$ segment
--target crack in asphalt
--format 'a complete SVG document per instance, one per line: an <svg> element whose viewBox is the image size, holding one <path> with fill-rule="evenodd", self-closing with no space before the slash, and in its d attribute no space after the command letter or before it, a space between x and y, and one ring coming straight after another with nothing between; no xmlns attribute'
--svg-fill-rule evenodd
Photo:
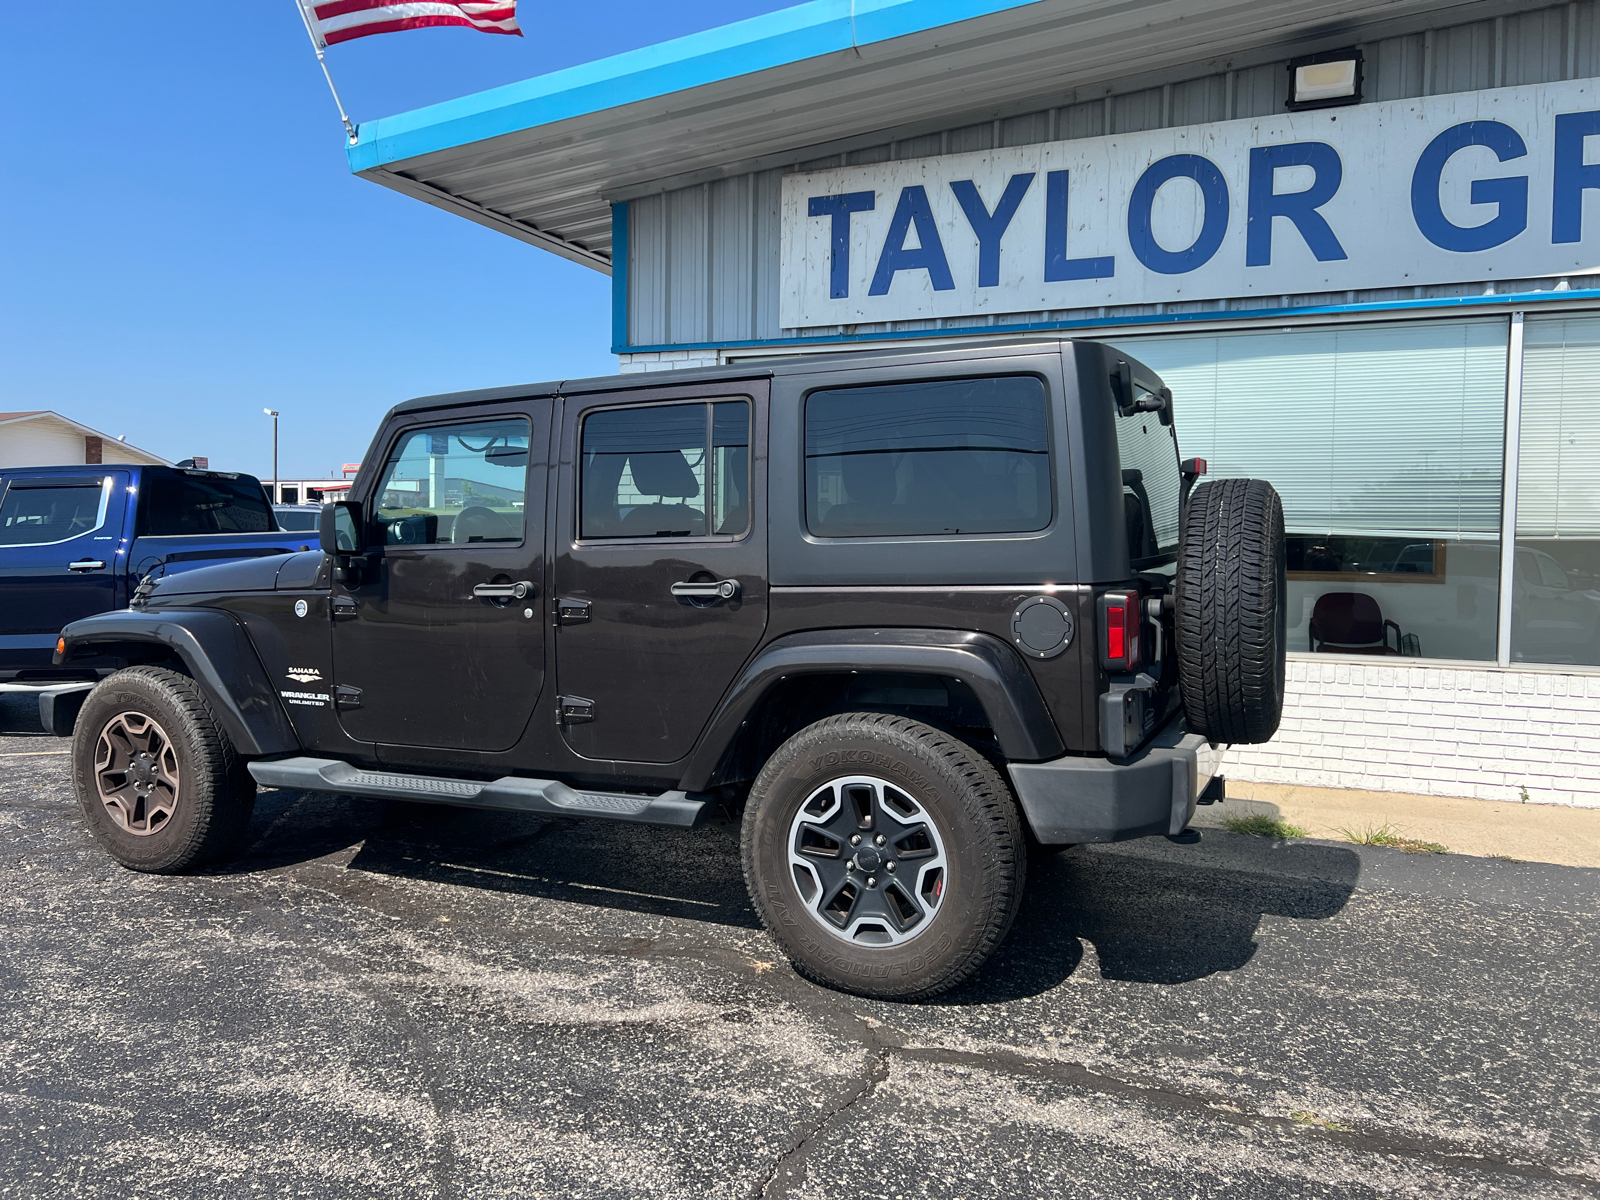
<svg viewBox="0 0 1600 1200"><path fill-rule="evenodd" d="M1299 1137L1318 1139L1349 1149L1425 1162L1431 1165L1473 1169L1534 1180L1571 1184L1600 1195L1600 1179L1504 1154L1488 1154L1477 1148L1441 1137L1424 1138L1383 1128L1339 1130L1297 1121L1291 1117L1241 1109L1235 1101L1219 1095L1179 1090L1159 1081L1135 1082L1139 1078L1096 1071L1080 1063L1040 1058L1005 1050L963 1051L941 1046L890 1045L891 1052L907 1059L931 1064L964 1066L998 1074L1061 1083L1099 1094L1178 1111L1197 1112L1238 1127L1269 1129Z"/></svg>
<svg viewBox="0 0 1600 1200"><path fill-rule="evenodd" d="M862 1069L851 1078L838 1103L811 1124L806 1132L792 1142L790 1147L777 1157L752 1188L751 1196L758 1200L772 1200L789 1195L793 1183L803 1174L806 1160L821 1137L853 1108L867 1099L888 1076L891 1047L880 1043L870 1023L861 1044L867 1052Z"/></svg>

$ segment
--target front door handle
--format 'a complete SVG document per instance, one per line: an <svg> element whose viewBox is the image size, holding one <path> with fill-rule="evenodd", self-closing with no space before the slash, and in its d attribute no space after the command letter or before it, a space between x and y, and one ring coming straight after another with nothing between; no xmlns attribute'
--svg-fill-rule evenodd
<svg viewBox="0 0 1600 1200"><path fill-rule="evenodd" d="M736 579L724 579L705 582L677 582L672 584L670 589L672 596L696 599L720 600L731 600L739 595L741 587Z"/></svg>
<svg viewBox="0 0 1600 1200"><path fill-rule="evenodd" d="M102 569L107 565L101 560L84 558L68 564L68 569L75 572L83 572Z"/></svg>
<svg viewBox="0 0 1600 1200"><path fill-rule="evenodd" d="M472 596L477 599L490 599L523 600L536 592L536 586L527 580L508 584L480 584L473 587Z"/></svg>

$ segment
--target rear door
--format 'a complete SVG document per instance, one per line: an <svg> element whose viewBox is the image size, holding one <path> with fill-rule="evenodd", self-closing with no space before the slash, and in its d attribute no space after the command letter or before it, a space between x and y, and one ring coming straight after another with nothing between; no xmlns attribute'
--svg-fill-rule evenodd
<svg viewBox="0 0 1600 1200"><path fill-rule="evenodd" d="M590 759L669 763L689 753L715 706L761 638L767 621L766 465L767 383L763 380L564 398L555 569L557 671L562 732L572 750Z"/></svg>
<svg viewBox="0 0 1600 1200"><path fill-rule="evenodd" d="M0 663L21 667L48 666L59 631L73 620L118 608L127 601L122 585L125 560L121 534L130 478L128 472L86 468L81 475L0 476Z"/></svg>
<svg viewBox="0 0 1600 1200"><path fill-rule="evenodd" d="M390 430L375 490L367 496L367 553L357 579L334 588L334 670L340 723L351 738L362 742L491 752L510 749L526 727L544 684L544 522L551 399L536 400L485 407L443 418L418 413Z"/></svg>

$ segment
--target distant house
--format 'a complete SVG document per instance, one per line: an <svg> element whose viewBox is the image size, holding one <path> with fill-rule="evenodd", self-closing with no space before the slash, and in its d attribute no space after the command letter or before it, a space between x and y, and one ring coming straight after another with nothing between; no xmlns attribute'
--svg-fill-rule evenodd
<svg viewBox="0 0 1600 1200"><path fill-rule="evenodd" d="M0 469L18 467L113 463L152 465L171 465L167 460L52 411L37 410L18 412L0 412Z"/></svg>

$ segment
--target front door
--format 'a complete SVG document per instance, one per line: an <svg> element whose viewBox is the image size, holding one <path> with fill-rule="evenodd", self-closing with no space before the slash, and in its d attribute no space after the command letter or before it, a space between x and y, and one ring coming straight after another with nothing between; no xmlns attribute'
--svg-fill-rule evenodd
<svg viewBox="0 0 1600 1200"><path fill-rule="evenodd" d="M343 729L355 740L399 746L503 752L517 742L534 710L544 682L544 514L548 434L553 402L544 398L429 424L423 416L392 431L377 485L366 499L368 553L355 580L335 588L333 637L336 702Z"/></svg>
<svg viewBox="0 0 1600 1200"><path fill-rule="evenodd" d="M562 731L572 750L589 759L668 763L687 755L723 694L762 637L767 617L765 477L766 382L762 381L565 398L554 600L559 607L556 649Z"/></svg>
<svg viewBox="0 0 1600 1200"><path fill-rule="evenodd" d="M126 545L121 541L129 474L86 467L81 475L22 476L5 479L0 472L0 550L6 568L0 574L0 661L26 667L49 667L59 630L72 621L119 607L127 601L120 585L126 567Z"/></svg>

